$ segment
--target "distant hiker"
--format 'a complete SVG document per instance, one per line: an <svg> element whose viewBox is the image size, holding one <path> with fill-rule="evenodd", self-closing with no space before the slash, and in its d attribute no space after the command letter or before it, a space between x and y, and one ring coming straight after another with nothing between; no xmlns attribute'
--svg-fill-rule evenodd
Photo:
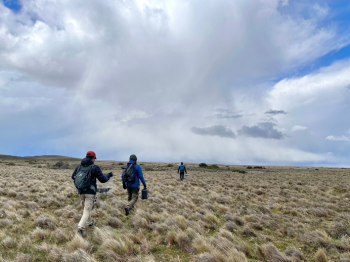
<svg viewBox="0 0 350 262"><path fill-rule="evenodd" d="M184 163L182 161L181 164L178 169L178 173L180 173L180 180L183 180L184 178L184 173L188 174L187 173L186 167L182 164Z"/></svg>
<svg viewBox="0 0 350 262"><path fill-rule="evenodd" d="M140 188L140 179L144 187L145 190L147 188L146 183L144 179L141 167L136 163L137 159L136 155L132 154L133 155L130 155L129 161L122 174L122 178L123 188L127 189L128 195L128 204L125 209L126 216L128 216L134 207L135 203L137 202Z"/></svg>
<svg viewBox="0 0 350 262"><path fill-rule="evenodd" d="M97 223L91 219L91 211L96 201L96 195L97 189L96 178L102 183L108 182L113 175L112 171L106 175L103 174L99 166L94 164L94 162L96 159L96 154L92 151L87 151L86 158L82 159L81 164L78 165L72 175L72 178L80 196L83 207L84 208L83 215L78 225L78 234L84 237L83 231L87 223L91 229Z"/></svg>

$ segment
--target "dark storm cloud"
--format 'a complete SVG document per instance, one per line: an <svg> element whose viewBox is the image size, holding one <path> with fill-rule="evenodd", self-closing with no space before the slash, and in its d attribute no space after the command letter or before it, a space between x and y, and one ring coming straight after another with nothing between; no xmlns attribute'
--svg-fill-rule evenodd
<svg viewBox="0 0 350 262"><path fill-rule="evenodd" d="M285 135L281 132L275 129L274 128L275 124L273 123L268 122L266 123L260 123L256 125L250 127L248 126L243 126L239 131L238 129L238 134L250 137L260 138L271 139L284 139Z"/></svg>
<svg viewBox="0 0 350 262"><path fill-rule="evenodd" d="M237 137L236 136L232 130L220 125L214 125L216 126L206 127L205 128L193 127L191 128L191 132L198 135L202 135L215 136L231 138L233 139Z"/></svg>
<svg viewBox="0 0 350 262"><path fill-rule="evenodd" d="M273 110L271 109L267 111L263 114L273 115L284 114L288 114L283 110Z"/></svg>

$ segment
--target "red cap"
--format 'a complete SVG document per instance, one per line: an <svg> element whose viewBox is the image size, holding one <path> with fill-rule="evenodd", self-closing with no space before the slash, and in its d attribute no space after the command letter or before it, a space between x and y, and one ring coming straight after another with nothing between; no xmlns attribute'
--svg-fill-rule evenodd
<svg viewBox="0 0 350 262"><path fill-rule="evenodd" d="M89 157L87 156L91 157L95 157L96 160L96 156L95 152L91 151L89 151L86 153L86 157Z"/></svg>

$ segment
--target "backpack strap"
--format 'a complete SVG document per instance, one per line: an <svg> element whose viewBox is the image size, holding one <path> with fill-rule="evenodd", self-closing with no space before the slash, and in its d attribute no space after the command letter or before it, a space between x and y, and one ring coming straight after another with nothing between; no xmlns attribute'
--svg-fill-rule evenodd
<svg viewBox="0 0 350 262"><path fill-rule="evenodd" d="M74 177L74 182L76 177L76 176L79 172L81 167L81 165L80 163L77 169L77 171Z"/></svg>

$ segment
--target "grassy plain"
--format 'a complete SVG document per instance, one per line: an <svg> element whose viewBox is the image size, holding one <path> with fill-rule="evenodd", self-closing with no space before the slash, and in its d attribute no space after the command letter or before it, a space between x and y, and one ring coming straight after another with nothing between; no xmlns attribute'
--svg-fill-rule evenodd
<svg viewBox="0 0 350 262"><path fill-rule="evenodd" d="M76 235L76 226L82 215L82 208L70 176L80 160L65 158L69 163L69 169L50 169L60 157L28 159L4 157L0 164L0 261L17 261L21 262L40 261L163 261L239 262L250 261L291 262L295 261L350 261L350 216L349 169L323 168L269 167L262 169L249 168L241 166L221 166L212 169L199 168L197 164L186 164L189 175L184 181L180 181L177 172L177 166L163 163L141 163L150 193L149 200L138 200L136 211L127 218L124 214L127 196L121 185L119 161L96 161L105 173L113 170L114 176L110 182L98 186L113 188L108 193L98 194L97 206L93 211L93 217L97 222L97 226L94 230L85 229L87 237L83 239ZM238 173L244 169L247 173Z"/></svg>

